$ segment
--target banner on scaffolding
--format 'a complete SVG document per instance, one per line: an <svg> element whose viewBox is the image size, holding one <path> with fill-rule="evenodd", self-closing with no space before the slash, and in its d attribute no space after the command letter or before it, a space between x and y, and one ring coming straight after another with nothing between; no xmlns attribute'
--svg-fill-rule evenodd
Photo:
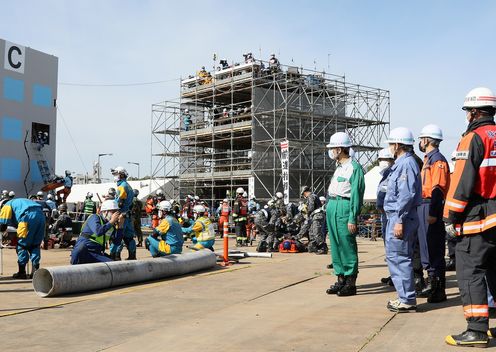
<svg viewBox="0 0 496 352"><path fill-rule="evenodd" d="M282 171L281 173L283 188L284 202L286 205L289 204L289 141L285 140L284 140L280 142L281 148L281 167Z"/></svg>

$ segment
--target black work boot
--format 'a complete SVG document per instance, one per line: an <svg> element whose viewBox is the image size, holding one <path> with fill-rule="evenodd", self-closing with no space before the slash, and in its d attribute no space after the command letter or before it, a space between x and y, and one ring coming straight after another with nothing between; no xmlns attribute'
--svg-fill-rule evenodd
<svg viewBox="0 0 496 352"><path fill-rule="evenodd" d="M39 269L40 265L38 264L35 265L34 266L33 264L31 274L27 277L30 279L32 279L34 277L34 273Z"/></svg>
<svg viewBox="0 0 496 352"><path fill-rule="evenodd" d="M267 246L268 248L267 242L266 242L262 240L262 241L259 242L256 249L257 252L267 252Z"/></svg>
<svg viewBox="0 0 496 352"><path fill-rule="evenodd" d="M327 294L337 294L345 285L345 279L344 275L338 275L338 280L335 284L330 286L326 291Z"/></svg>
<svg viewBox="0 0 496 352"><path fill-rule="evenodd" d="M15 279L26 279L28 278L26 272L26 266L22 264L18 263L18 272L14 274L13 274L12 278Z"/></svg>
<svg viewBox="0 0 496 352"><path fill-rule="evenodd" d="M129 255L127 259L125 260L134 260L138 259L136 257L136 251L132 252L129 252Z"/></svg>
<svg viewBox="0 0 496 352"><path fill-rule="evenodd" d="M431 291L427 299L428 304L429 303L439 303L447 300L447 298L445 290L445 278L432 277L431 280Z"/></svg>
<svg viewBox="0 0 496 352"><path fill-rule="evenodd" d="M114 261L119 261L121 260L120 253L111 253L110 255L110 259L112 259Z"/></svg>
<svg viewBox="0 0 496 352"><path fill-rule="evenodd" d="M487 347L488 341L488 336L486 332L475 331L471 330L467 330L457 335L449 335L445 338L445 342L450 345L454 346L467 347L480 347L484 348Z"/></svg>
<svg viewBox="0 0 496 352"><path fill-rule="evenodd" d="M414 281L414 285L416 296L418 296L421 294L422 294L423 289L426 287L424 279L422 276L419 276L415 275Z"/></svg>
<svg viewBox="0 0 496 352"><path fill-rule="evenodd" d="M344 287L339 290L337 294L339 296L343 297L356 295L357 291L356 286L356 279L357 277L358 276L355 275L351 276L345 277L345 283Z"/></svg>
<svg viewBox="0 0 496 352"><path fill-rule="evenodd" d="M446 271L455 271L456 269L456 262L455 258L449 258L446 262Z"/></svg>
<svg viewBox="0 0 496 352"><path fill-rule="evenodd" d="M422 292L416 293L417 297L428 298L432 291L432 283L433 277L430 277L430 276L423 282L425 283L425 287L420 291Z"/></svg>
<svg viewBox="0 0 496 352"><path fill-rule="evenodd" d="M391 278L391 276L388 277L382 278L380 279L381 283L386 284L390 286L394 286L394 284Z"/></svg>

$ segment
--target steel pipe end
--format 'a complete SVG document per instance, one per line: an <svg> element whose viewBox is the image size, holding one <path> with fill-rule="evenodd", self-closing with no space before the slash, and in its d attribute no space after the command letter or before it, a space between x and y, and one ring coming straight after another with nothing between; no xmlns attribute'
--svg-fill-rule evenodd
<svg viewBox="0 0 496 352"><path fill-rule="evenodd" d="M52 275L50 271L43 268L39 268L35 273L32 281L34 289L37 295L41 297L46 297L50 296L53 291L54 286L53 283L54 283Z"/></svg>

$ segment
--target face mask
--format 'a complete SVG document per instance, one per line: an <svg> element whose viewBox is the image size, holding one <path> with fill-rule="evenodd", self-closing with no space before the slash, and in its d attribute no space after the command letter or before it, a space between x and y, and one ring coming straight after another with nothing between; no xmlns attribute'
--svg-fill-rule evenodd
<svg viewBox="0 0 496 352"><path fill-rule="evenodd" d="M161 218L162 218L163 214L163 212L164 211L160 210L158 212L158 217Z"/></svg>
<svg viewBox="0 0 496 352"><path fill-rule="evenodd" d="M390 165L391 164L387 161L379 161L379 166L381 170L383 170L387 169Z"/></svg>
<svg viewBox="0 0 496 352"><path fill-rule="evenodd" d="M335 154L333 149L328 149L328 155L331 160L336 160L337 158L337 156Z"/></svg>
<svg viewBox="0 0 496 352"><path fill-rule="evenodd" d="M103 217L105 220L110 221L111 217L112 214L110 212L106 211L105 213L104 211Z"/></svg>
<svg viewBox="0 0 496 352"><path fill-rule="evenodd" d="M120 180L120 178L117 174L117 176L114 176L114 181L116 182Z"/></svg>
<svg viewBox="0 0 496 352"><path fill-rule="evenodd" d="M418 147L419 145L419 150L424 153L426 151L426 147L424 146L422 146L422 142L420 141L419 140L419 144Z"/></svg>
<svg viewBox="0 0 496 352"><path fill-rule="evenodd" d="M393 155L395 159L396 157L396 150L393 144L392 147L390 144L389 149L389 150L392 156Z"/></svg>

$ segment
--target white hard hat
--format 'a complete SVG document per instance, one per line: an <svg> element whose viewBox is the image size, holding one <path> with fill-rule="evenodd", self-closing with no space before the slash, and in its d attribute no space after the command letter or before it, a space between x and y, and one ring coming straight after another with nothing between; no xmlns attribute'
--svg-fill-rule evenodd
<svg viewBox="0 0 496 352"><path fill-rule="evenodd" d="M53 195L52 194L48 194L47 197L47 199L51 199L49 200L53 199Z"/></svg>
<svg viewBox="0 0 496 352"><path fill-rule="evenodd" d="M162 195L163 193L164 192L160 189L159 188L156 192L156 195Z"/></svg>
<svg viewBox="0 0 496 352"><path fill-rule="evenodd" d="M119 208L118 204L116 200L105 200L102 204L101 208L100 209L101 211L105 211L118 210Z"/></svg>
<svg viewBox="0 0 496 352"><path fill-rule="evenodd" d="M378 155L378 159L394 159L394 157L391 153L389 148L385 148L380 150Z"/></svg>
<svg viewBox="0 0 496 352"><path fill-rule="evenodd" d="M236 193L239 194L243 194L244 193L244 189L241 187L239 187L236 189Z"/></svg>
<svg viewBox="0 0 496 352"><path fill-rule="evenodd" d="M337 132L331 136L330 139L329 144L326 145L327 148L349 147L353 146L352 145L350 138L348 134L344 132Z"/></svg>
<svg viewBox="0 0 496 352"><path fill-rule="evenodd" d="M321 202L325 202L326 201L326 197L322 196L320 196L319 199Z"/></svg>
<svg viewBox="0 0 496 352"><path fill-rule="evenodd" d="M270 199L267 203L268 206L271 207L274 205L274 200Z"/></svg>
<svg viewBox="0 0 496 352"><path fill-rule="evenodd" d="M228 203L228 199L226 198L222 200L224 201L222 202Z"/></svg>
<svg viewBox="0 0 496 352"><path fill-rule="evenodd" d="M413 145L414 143L414 139L412 131L410 129L403 127L399 127L390 131L389 136L386 142L390 144L397 143L407 145Z"/></svg>
<svg viewBox="0 0 496 352"><path fill-rule="evenodd" d="M172 207L171 202L165 200L160 202L157 207L159 210L166 211L170 211Z"/></svg>
<svg viewBox="0 0 496 352"><path fill-rule="evenodd" d="M37 194L37 196L43 196L44 194L42 191L38 191Z"/></svg>
<svg viewBox="0 0 496 352"><path fill-rule="evenodd" d="M172 204L176 201L173 199L171 199L168 201Z"/></svg>
<svg viewBox="0 0 496 352"><path fill-rule="evenodd" d="M8 197L15 197L15 192L14 191L10 191L8 195L10 196Z"/></svg>
<svg viewBox="0 0 496 352"><path fill-rule="evenodd" d="M225 108L224 107L223 112L227 112L227 109Z"/></svg>
<svg viewBox="0 0 496 352"><path fill-rule="evenodd" d="M465 110L473 108L492 107L496 108L496 97L490 89L483 87L479 87L471 90L466 96L464 101L463 108Z"/></svg>
<svg viewBox="0 0 496 352"><path fill-rule="evenodd" d="M189 109L185 109L184 112L187 112L185 113L189 112Z"/></svg>
<svg viewBox="0 0 496 352"><path fill-rule="evenodd" d="M117 166L116 168L112 169L111 170L112 175L123 175L127 177L128 175L128 174L125 168L121 166Z"/></svg>
<svg viewBox="0 0 496 352"><path fill-rule="evenodd" d="M243 194L243 198L244 196L245 198L248 196L247 192L244 192Z"/></svg>
<svg viewBox="0 0 496 352"><path fill-rule="evenodd" d="M2 195L3 195L7 196L8 194L8 190L4 190L2 191Z"/></svg>
<svg viewBox="0 0 496 352"><path fill-rule="evenodd" d="M424 137L428 137L439 140L443 141L443 135L442 131L440 127L434 124L429 124L424 127L421 132L419 137L421 138Z"/></svg>
<svg viewBox="0 0 496 352"><path fill-rule="evenodd" d="M282 192L276 192L276 197L280 199L282 199L284 196Z"/></svg>
<svg viewBox="0 0 496 352"><path fill-rule="evenodd" d="M93 197L93 193L92 192L88 192L87 195L87 197L92 198Z"/></svg>
<svg viewBox="0 0 496 352"><path fill-rule="evenodd" d="M204 213L206 210L204 206L200 204L196 205L195 205L193 209L193 212L198 213Z"/></svg>
<svg viewBox="0 0 496 352"><path fill-rule="evenodd" d="M197 201L201 200L200 199L200 197L198 196L194 196L194 200Z"/></svg>

